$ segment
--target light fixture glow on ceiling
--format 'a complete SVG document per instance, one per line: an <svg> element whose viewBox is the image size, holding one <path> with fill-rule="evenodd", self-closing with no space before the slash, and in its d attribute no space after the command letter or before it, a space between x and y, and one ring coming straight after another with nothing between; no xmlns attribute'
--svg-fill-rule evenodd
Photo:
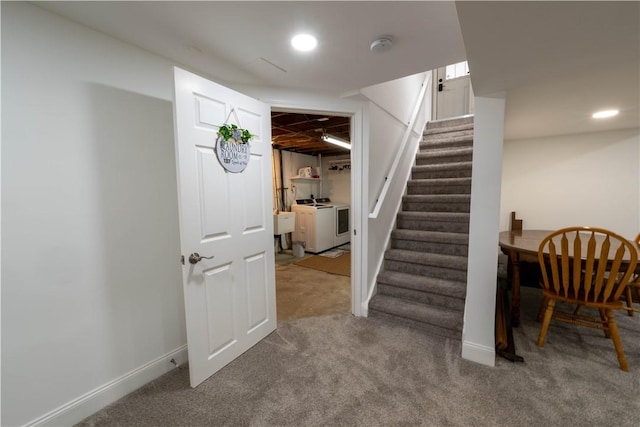
<svg viewBox="0 0 640 427"><path fill-rule="evenodd" d="M607 118L615 116L620 112L617 110L602 110L604 111L599 111L593 114L592 117L596 119Z"/></svg>
<svg viewBox="0 0 640 427"><path fill-rule="evenodd" d="M351 150L351 144L348 142L339 138L326 134L322 136L322 140L328 143L345 148Z"/></svg>
<svg viewBox="0 0 640 427"><path fill-rule="evenodd" d="M305 52L313 50L317 45L317 41L315 37L311 35L307 34L298 34L292 38L291 43L293 47L297 50Z"/></svg>

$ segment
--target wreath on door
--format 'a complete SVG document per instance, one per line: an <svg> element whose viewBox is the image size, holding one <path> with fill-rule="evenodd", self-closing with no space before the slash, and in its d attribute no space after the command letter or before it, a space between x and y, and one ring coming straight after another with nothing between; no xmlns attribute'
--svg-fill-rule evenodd
<svg viewBox="0 0 640 427"><path fill-rule="evenodd" d="M216 146L216 153L220 163L227 172L238 173L244 171L248 164L250 159L250 146L249 142L253 137L249 130L242 128L235 124L227 124L225 120L225 124L220 126L217 133ZM227 122L233 112L237 122L239 121L234 109L232 110L227 118Z"/></svg>

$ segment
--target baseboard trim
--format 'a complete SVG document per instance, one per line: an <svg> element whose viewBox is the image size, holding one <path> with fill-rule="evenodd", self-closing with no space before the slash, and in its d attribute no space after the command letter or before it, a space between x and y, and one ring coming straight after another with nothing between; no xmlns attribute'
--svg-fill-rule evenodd
<svg viewBox="0 0 640 427"><path fill-rule="evenodd" d="M495 349L493 348L481 345L467 341L463 341L462 346L462 358L478 363L489 366L495 366Z"/></svg>
<svg viewBox="0 0 640 427"><path fill-rule="evenodd" d="M187 345L183 345L97 388L29 422L24 426L41 426L46 425L69 426L77 423L113 402L137 389L176 367L169 361L173 359L180 365L187 363Z"/></svg>

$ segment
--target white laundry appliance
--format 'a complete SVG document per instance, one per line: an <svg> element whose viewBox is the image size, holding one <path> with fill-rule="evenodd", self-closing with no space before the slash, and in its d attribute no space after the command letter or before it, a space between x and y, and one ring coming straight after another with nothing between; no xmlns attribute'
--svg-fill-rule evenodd
<svg viewBox="0 0 640 427"><path fill-rule="evenodd" d="M331 205L320 203L313 199L299 199L291 206L291 211L296 213L295 220L295 227L292 238L294 242L304 242L304 248L306 252L318 253L334 247L334 207Z"/></svg>
<svg viewBox="0 0 640 427"><path fill-rule="evenodd" d="M295 229L292 236L294 241L301 241L305 242L305 252L318 253L349 242L350 240L350 218L349 205L345 204L332 204L329 198L321 198L316 200L312 199L298 199L291 209L296 214L295 225Z"/></svg>
<svg viewBox="0 0 640 427"><path fill-rule="evenodd" d="M350 242L351 231L350 222L350 205L348 204L339 203L334 205L335 229L334 242L334 246L339 246Z"/></svg>

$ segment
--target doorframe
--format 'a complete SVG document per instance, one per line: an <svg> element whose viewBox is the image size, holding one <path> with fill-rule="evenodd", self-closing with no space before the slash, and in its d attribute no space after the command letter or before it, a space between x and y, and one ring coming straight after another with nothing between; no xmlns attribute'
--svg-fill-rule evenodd
<svg viewBox="0 0 640 427"><path fill-rule="evenodd" d="M260 100L268 104L272 111L280 111L313 114L318 115L326 114L330 115L349 116L351 120L351 138L352 144L351 155L351 196L350 205L352 220L351 251L351 313L358 317L367 315L363 311L363 302L368 293L366 286L366 247L363 246L364 224L362 219L365 211L363 207L363 181L364 125L364 116L365 108L361 102L337 99L333 100L303 99L297 102L277 99L262 98Z"/></svg>
<svg viewBox="0 0 640 427"><path fill-rule="evenodd" d="M433 81L432 90L432 103L431 116L430 121L434 121L437 120L438 96L438 83L439 85L438 76L441 71L444 75L446 71L446 66L444 67L439 67L432 70ZM468 112L464 116L473 115L474 113L474 96L470 73L465 76L458 77L453 79L443 80L443 84L447 81L453 81L457 79L467 78L469 81L469 96L467 104L467 108Z"/></svg>

